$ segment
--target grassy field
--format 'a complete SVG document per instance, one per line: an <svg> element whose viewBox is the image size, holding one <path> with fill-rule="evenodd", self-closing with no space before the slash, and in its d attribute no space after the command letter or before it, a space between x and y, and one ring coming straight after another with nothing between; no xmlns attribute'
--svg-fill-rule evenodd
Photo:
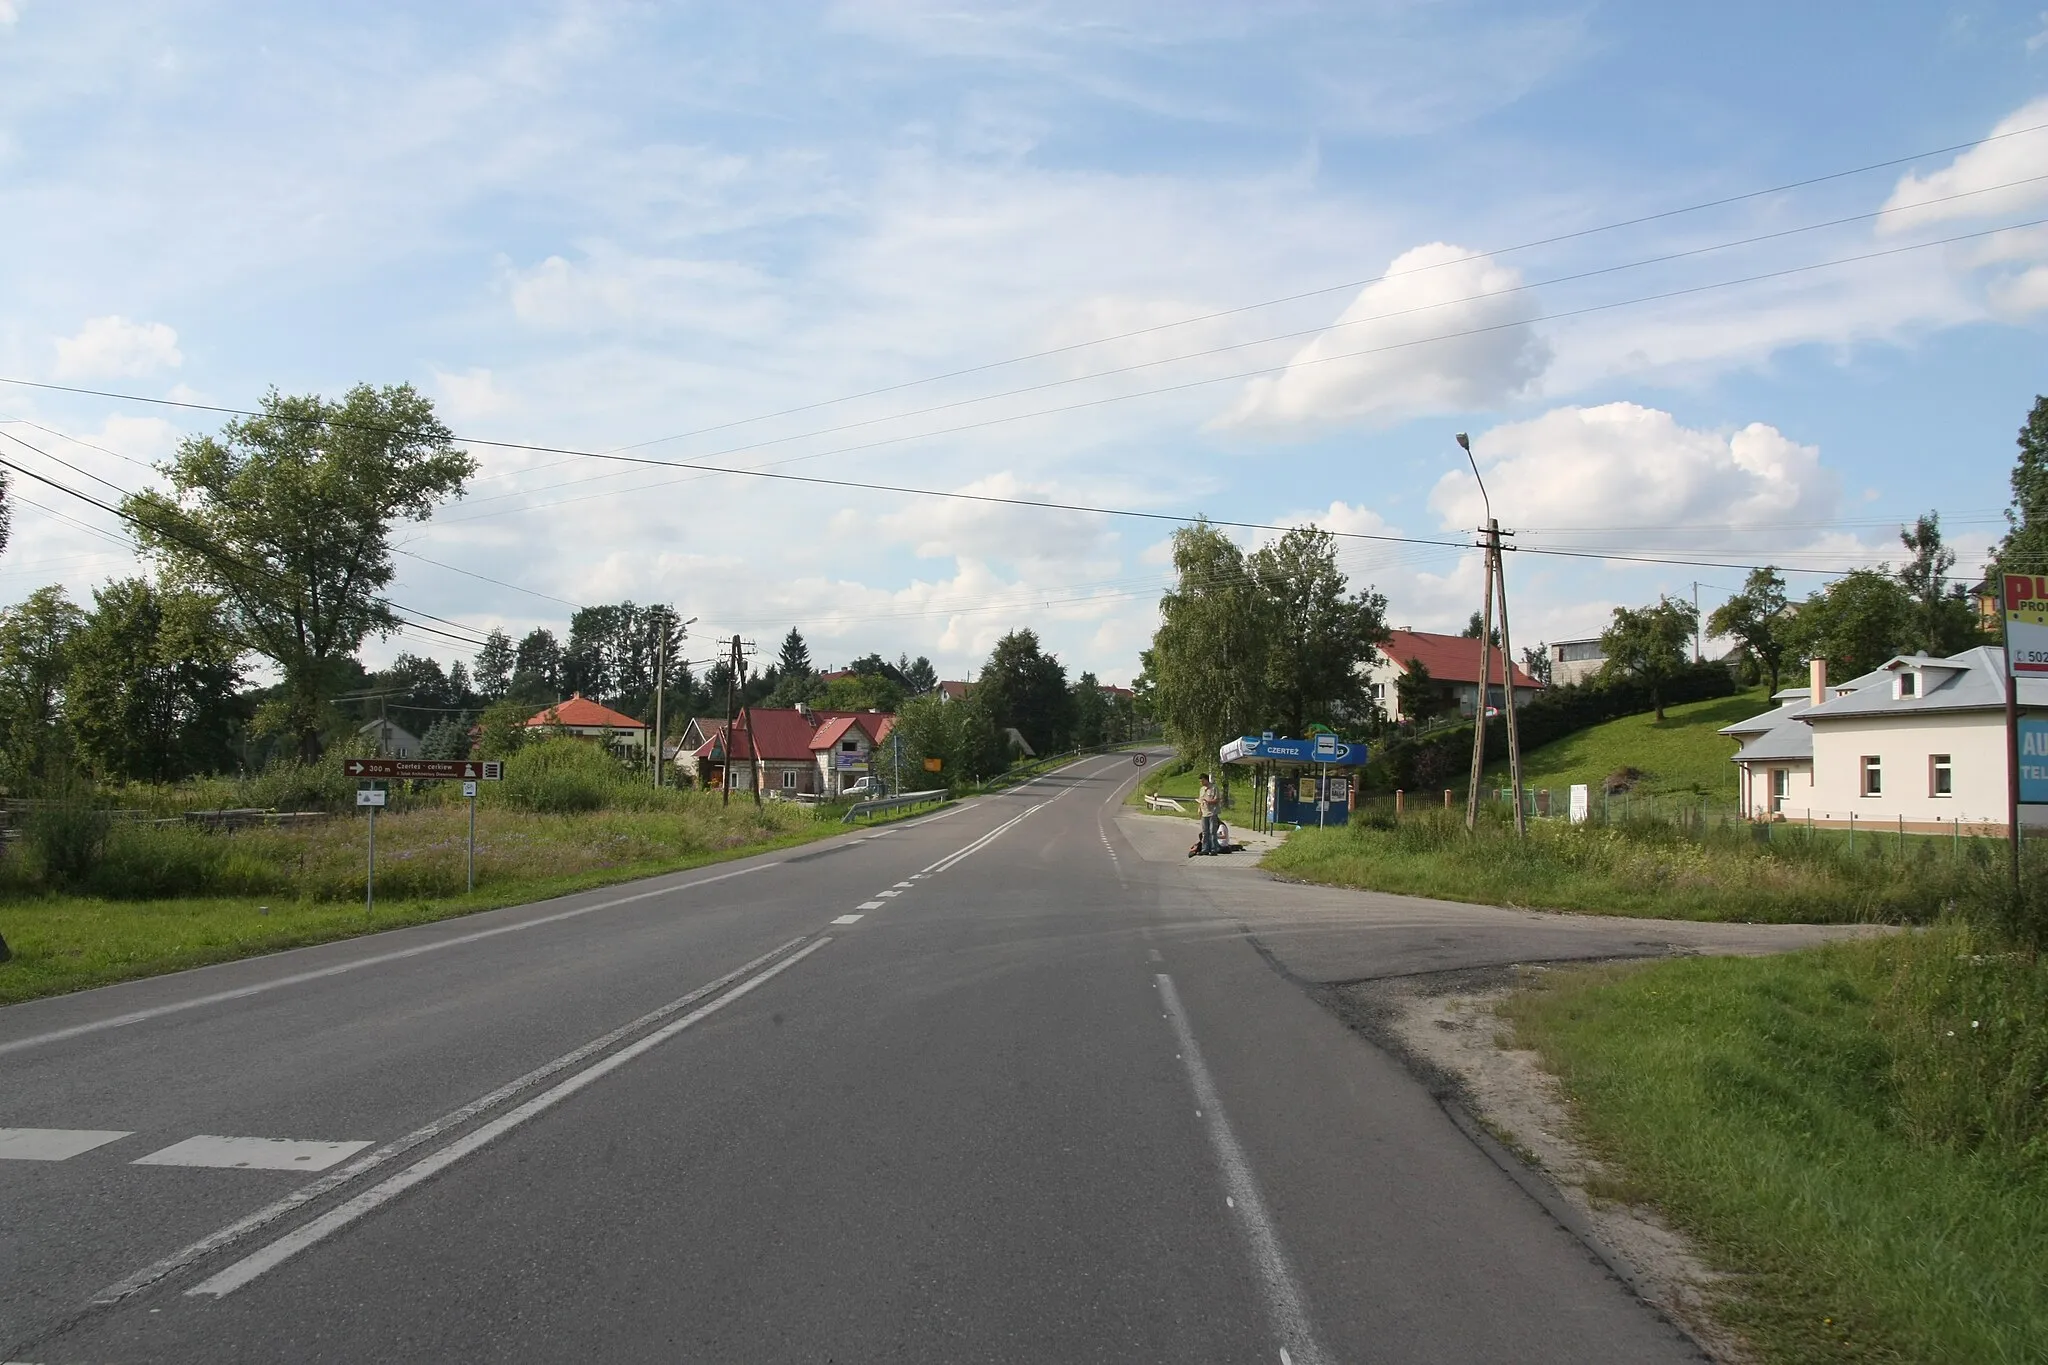
<svg viewBox="0 0 2048 1365"><path fill-rule="evenodd" d="M1561 803L1572 784L1588 784L1597 804L1605 777L1630 766L1645 774L1634 789L1641 795L1702 794L1732 802L1737 797L1734 741L1715 733L1718 728L1766 711L1770 704L1762 688L1728 697L1669 707L1664 721L1658 722L1652 713L1618 718L1566 737L1524 754L1524 784L1529 789L1549 788ZM1489 775L1494 786L1506 786L1510 780L1504 760Z"/></svg>
<svg viewBox="0 0 2048 1365"><path fill-rule="evenodd" d="M747 855L835 834L850 828L793 805L739 801L721 808L715 795L669 793L663 809L549 814L491 806L479 812L476 893L464 892L468 813L455 806L429 806L378 817L378 898L374 916L364 914L365 819L343 815L309 828L213 834L181 828L114 830L105 856L82 885L63 892L0 887L0 932L15 956L0 966L0 1004L513 904Z"/></svg>
<svg viewBox="0 0 2048 1365"><path fill-rule="evenodd" d="M1620 1178L1606 1196L1653 1206L1697 1241L1725 1279L1714 1311L1770 1362L1864 1361L2015 1365L2048 1355L2048 959L2033 961L1949 928L1756 960L1707 958L1548 972L1543 985L1503 1006L1515 1033L1561 1080L1585 1142Z"/></svg>
<svg viewBox="0 0 2048 1365"><path fill-rule="evenodd" d="M1394 822L1361 818L1344 829L1298 831L1266 856L1261 866L1298 880L1488 904L1685 919L1760 922L1926 921L1936 916L1964 882L1983 875L1999 849L1977 839L1955 846L1948 839L1865 840L1852 852L1840 838L1806 838L1794 831L1765 845L1754 842L1747 824L1706 830L1701 837L1664 822L1574 826L1556 820L1533 822L1525 842L1498 818L1483 821L1476 836L1466 834L1461 813L1431 809Z"/></svg>

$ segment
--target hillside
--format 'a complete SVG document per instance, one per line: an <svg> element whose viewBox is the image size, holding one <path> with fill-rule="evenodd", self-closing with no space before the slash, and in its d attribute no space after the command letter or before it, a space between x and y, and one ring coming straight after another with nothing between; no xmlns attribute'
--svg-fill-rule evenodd
<svg viewBox="0 0 2048 1365"><path fill-rule="evenodd" d="M1618 718L1556 741L1524 755L1524 783L1530 789L1551 788L1559 800L1572 783L1586 783L1597 796L1604 778L1622 768L1633 767L1645 775L1634 789L1642 794L1699 793L1731 801L1736 795L1737 770L1730 760L1736 746L1716 730L1767 709L1770 702L1759 687L1727 697L1669 707L1661 723L1650 713ZM1489 765L1489 782L1500 787L1509 783L1506 763L1498 760Z"/></svg>

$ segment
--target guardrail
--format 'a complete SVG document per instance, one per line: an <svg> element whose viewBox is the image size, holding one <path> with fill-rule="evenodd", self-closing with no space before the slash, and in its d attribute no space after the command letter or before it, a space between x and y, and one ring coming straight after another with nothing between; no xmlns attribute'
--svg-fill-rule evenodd
<svg viewBox="0 0 2048 1365"><path fill-rule="evenodd" d="M1147 808L1155 811L1169 809L1177 813L1185 813L1185 808L1178 799L1153 793L1147 793L1145 797L1145 804Z"/></svg>
<svg viewBox="0 0 2048 1365"><path fill-rule="evenodd" d="M902 794L856 803L850 807L842 817L842 823L855 823L858 817L893 810L913 807L924 804L942 804L947 798L948 794L943 788L929 791Z"/></svg>

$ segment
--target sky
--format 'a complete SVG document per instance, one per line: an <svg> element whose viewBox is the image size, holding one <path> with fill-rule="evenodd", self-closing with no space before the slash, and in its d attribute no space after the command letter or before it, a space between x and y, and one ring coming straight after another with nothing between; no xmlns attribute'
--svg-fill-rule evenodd
<svg viewBox="0 0 2048 1365"><path fill-rule="evenodd" d="M1516 646L1598 634L1614 607L1682 596L1711 611L1756 563L1785 565L1796 595L1853 566L1899 560L1898 526L1934 509L1970 571L2002 529L2016 432L2048 374L2048 13L2031 4L1809 6L1391 3L646 3L247 4L0 0L0 381L0 456L100 497L162 481L153 466L224 415L135 399L249 409L269 390L337 396L355 382L417 386L479 460L479 476L427 523L402 523L393 598L461 635L565 627L573 604L671 601L701 640L740 633L768 656L795 625L821 665L904 651L965 677L1004 632L1028 625L1070 668L1127 683L1156 624L1175 517L1328 527L1354 587L1384 593L1391 625L1456 631L1479 605L1481 493L1453 434L1468 431L1490 506L1519 549L1507 563ZM0 606L57 581L76 599L141 567L114 516L18 474ZM585 451L1151 514L1031 508L595 459ZM366 645L365 661L474 651L412 630Z"/></svg>

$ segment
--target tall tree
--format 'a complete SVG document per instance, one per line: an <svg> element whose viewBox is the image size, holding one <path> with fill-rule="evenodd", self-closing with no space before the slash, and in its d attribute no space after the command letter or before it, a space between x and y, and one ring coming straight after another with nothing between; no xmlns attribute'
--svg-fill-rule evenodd
<svg viewBox="0 0 2048 1365"><path fill-rule="evenodd" d="M999 728L1014 727L1039 755L1055 753L1067 746L1072 726L1071 703L1064 669L1057 657L1043 652L1035 632L1026 628L1010 632L998 641L980 675L976 689Z"/></svg>
<svg viewBox="0 0 2048 1365"><path fill-rule="evenodd" d="M1659 603L1637 609L1615 608L1611 625L1600 638L1605 660L1603 676L1629 678L1645 685L1651 695L1657 721L1665 719L1663 691L1686 668L1697 621L1697 611L1690 602L1661 599Z"/></svg>
<svg viewBox="0 0 2048 1365"><path fill-rule="evenodd" d="M1402 717L1417 728L1449 709L1451 703L1441 686L1418 659L1406 660L1404 670L1396 680L1396 703Z"/></svg>
<svg viewBox="0 0 2048 1365"><path fill-rule="evenodd" d="M219 770L231 763L239 651L212 598L189 592L160 592L142 578L107 583L95 592L95 606L72 638L64 715L83 763L99 780L163 782Z"/></svg>
<svg viewBox="0 0 2048 1365"><path fill-rule="evenodd" d="M1110 708L1098 678L1093 672L1083 671L1072 686L1073 743L1078 747L1094 747L1104 744L1108 738Z"/></svg>
<svg viewBox="0 0 2048 1365"><path fill-rule="evenodd" d="M1716 608L1707 621L1710 634L1734 640L1746 660L1767 683L1769 693L1776 694L1788 650L1786 585L1774 566L1751 569L1742 590Z"/></svg>
<svg viewBox="0 0 2048 1365"><path fill-rule="evenodd" d="M502 699L510 690L517 661L512 640L504 630L493 628L474 660L474 686L481 700L487 703Z"/></svg>
<svg viewBox="0 0 2048 1365"><path fill-rule="evenodd" d="M1240 548L1216 527L1202 521L1174 532L1172 544L1177 581L1160 602L1161 623L1143 660L1151 707L1180 752L1205 763L1227 739L1258 730L1265 717L1268 646L1265 615Z"/></svg>
<svg viewBox="0 0 2048 1365"><path fill-rule="evenodd" d="M1547 646L1544 642L1539 641L1535 646L1522 648L1522 670L1544 687L1552 686L1553 679L1553 669Z"/></svg>
<svg viewBox="0 0 2048 1365"><path fill-rule="evenodd" d="M2048 396L2038 396L2017 436L2019 455L2009 479L2013 497L2007 512L2009 531L1998 548L1992 568L1996 572L2048 574Z"/></svg>
<svg viewBox="0 0 2048 1365"><path fill-rule="evenodd" d="M1483 615L1480 611L1474 611L1465 626L1460 632L1461 638L1478 639L1485 629ZM1497 626L1490 633L1490 644L1497 651L1500 647L1500 636Z"/></svg>
<svg viewBox="0 0 2048 1365"><path fill-rule="evenodd" d="M526 702L539 703L560 700L565 696L562 651L552 631L542 628L529 632L520 642L516 651L511 694Z"/></svg>
<svg viewBox="0 0 2048 1365"><path fill-rule="evenodd" d="M1289 735L1303 735L1311 722L1336 723L1367 718L1371 709L1369 688L1362 669L1388 634L1384 618L1386 598L1372 591L1347 596L1347 578L1337 564L1334 536L1318 527L1297 527L1250 556L1249 567L1260 597L1267 648L1264 685L1270 718Z"/></svg>
<svg viewBox="0 0 2048 1365"><path fill-rule="evenodd" d="M897 666L906 690L910 696L922 696L937 687L938 677L928 657L920 656L913 661L906 655L899 655Z"/></svg>
<svg viewBox="0 0 2048 1365"><path fill-rule="evenodd" d="M1943 542L1938 513L1931 511L1918 517L1913 528L1901 530L1900 541L1912 556L1899 570L1899 581L1911 601L1908 646L1936 656L1954 655L1983 642L1983 632L1970 600L1969 585L1949 576L1958 556Z"/></svg>
<svg viewBox="0 0 2048 1365"><path fill-rule="evenodd" d="M70 602L59 585L37 589L17 605L0 613L0 761L11 784L33 783L54 776L54 766L68 748L62 723L72 640L85 619L76 605Z"/></svg>
<svg viewBox="0 0 2048 1365"><path fill-rule="evenodd" d="M293 736L304 760L320 755L322 715L340 662L352 656L366 638L396 629L397 618L380 594L395 575L388 537L393 520L425 521L442 501L459 496L477 465L435 415L430 401L409 386L357 386L335 404L316 396L265 395L260 415L226 423L219 436L189 437L163 469L173 485L170 492L147 491L126 497L122 508L137 524L142 545L164 568L167 586L197 589L218 597L238 644L275 662L284 678L285 694L257 716L260 727Z"/></svg>
<svg viewBox="0 0 2048 1365"><path fill-rule="evenodd" d="M791 627L781 644L776 666L781 679L786 680L793 677L807 677L815 671L805 642L798 628Z"/></svg>
<svg viewBox="0 0 2048 1365"><path fill-rule="evenodd" d="M1825 660L1832 677L1845 680L1875 670L1890 658L1909 649L1914 629L1912 600L1900 582L1882 567L1856 569L1809 597L1795 616L1788 637L1804 658Z"/></svg>
<svg viewBox="0 0 2048 1365"><path fill-rule="evenodd" d="M908 784L910 767L917 766L919 784L943 785L951 789L995 775L1006 769L1011 757L992 715L977 694L952 702L934 693L907 701L901 710L894 734L900 744ZM937 760L940 769L934 774L924 766L927 760Z"/></svg>

